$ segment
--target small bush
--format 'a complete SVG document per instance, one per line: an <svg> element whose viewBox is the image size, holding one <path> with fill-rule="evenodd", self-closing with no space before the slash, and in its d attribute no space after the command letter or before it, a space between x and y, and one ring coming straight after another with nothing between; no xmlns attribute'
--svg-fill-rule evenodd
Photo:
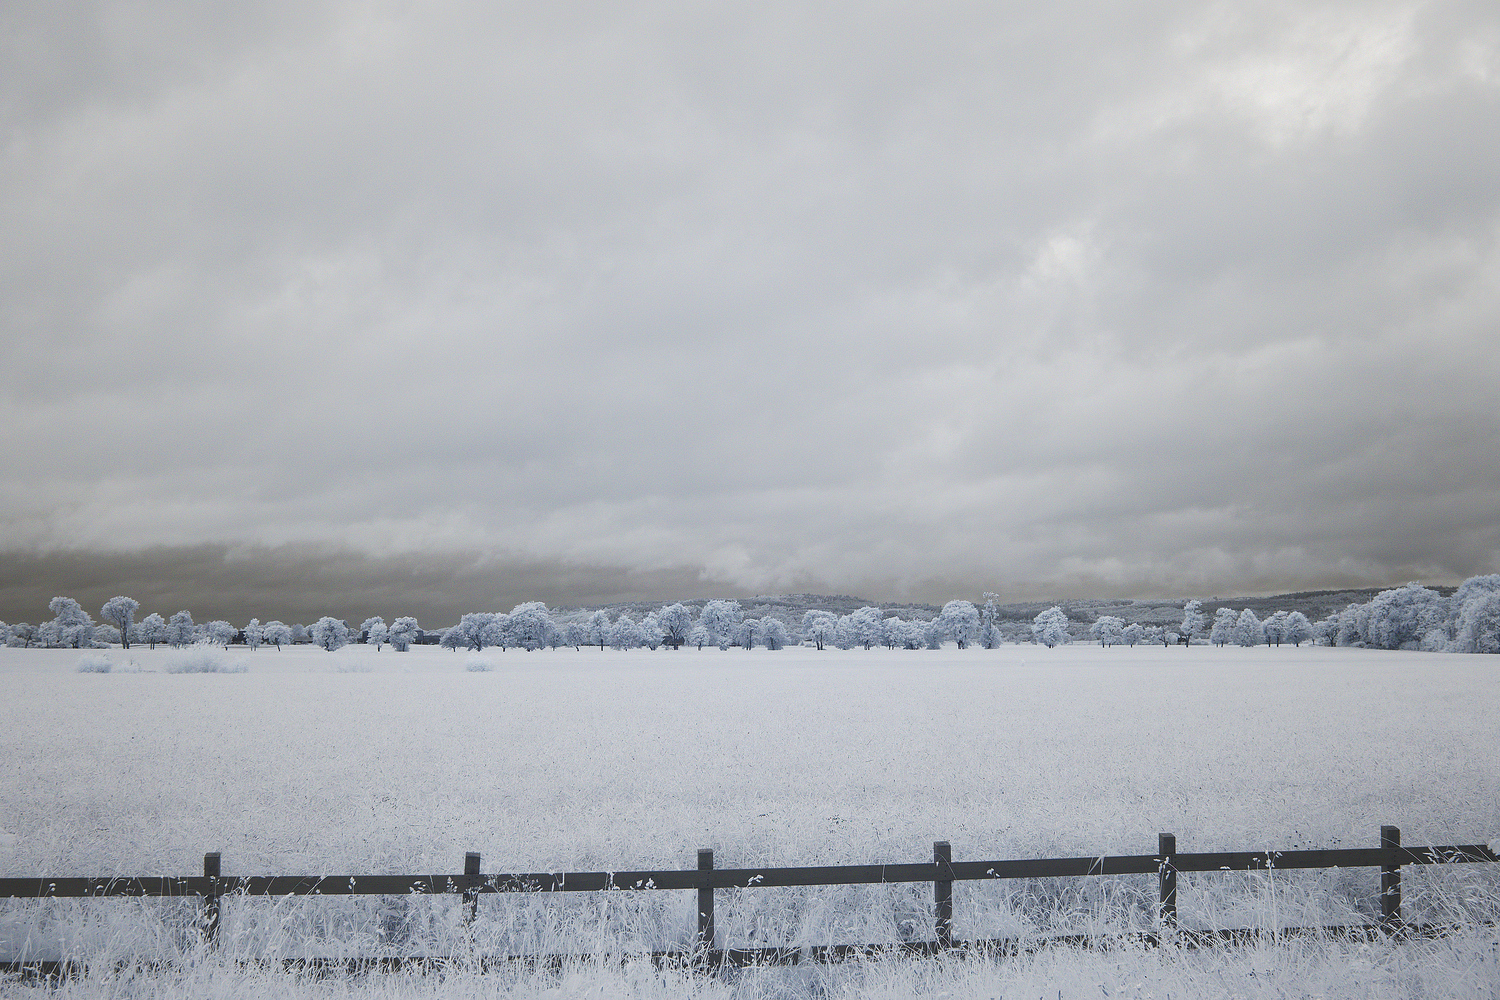
<svg viewBox="0 0 1500 1000"><path fill-rule="evenodd" d="M248 665L241 659L231 659L222 648L211 642L203 642L171 652L165 660L168 673L245 673Z"/></svg>
<svg viewBox="0 0 1500 1000"><path fill-rule="evenodd" d="M113 668L113 663L108 657L100 653L85 653L78 661L77 670L81 673L110 673Z"/></svg>
<svg viewBox="0 0 1500 1000"><path fill-rule="evenodd" d="M494 667L493 663L486 658L479 656L469 656L465 662L465 667L468 672L483 672L492 671Z"/></svg>

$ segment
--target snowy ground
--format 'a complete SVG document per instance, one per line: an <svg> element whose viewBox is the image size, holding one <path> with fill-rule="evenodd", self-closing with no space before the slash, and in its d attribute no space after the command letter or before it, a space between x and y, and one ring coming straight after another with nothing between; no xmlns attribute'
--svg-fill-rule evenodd
<svg viewBox="0 0 1500 1000"><path fill-rule="evenodd" d="M1375 845L1381 823L1398 824L1408 844L1489 842L1500 834L1500 681L1490 657L1320 649L1009 647L991 651L490 651L487 672L465 669L474 655L433 649L230 651L245 673L168 674L169 650L109 651L116 673L78 673L78 651L0 649L0 801L0 872L6 875L195 874L205 850L223 851L225 873L458 872L465 851L482 851L485 871L693 867L697 847L714 847L719 866L928 860L934 839L951 840L956 859L1150 853L1160 831L1176 832L1181 851ZM913 889L776 891L723 903L721 944L890 939L924 923L922 886ZM485 899L482 922L498 940L575 948L608 929L641 946L679 945L691 922L690 893L648 893L656 899L625 916L576 899L514 906ZM421 914L329 905L315 934L302 911L236 904L243 947L361 948L373 943L441 939L453 916L436 900ZM1369 872L1303 878L1295 894L1243 875L1183 887L1184 920L1212 926L1296 921L1319 893L1336 919L1368 895ZM94 920L119 941L128 909L174 904L112 902L103 917L57 903L5 904L12 948L23 924L33 952ZM989 936L1037 929L1037 900L959 884L958 936ZM1054 890L1042 902L1073 930L1102 904L1098 892Z"/></svg>

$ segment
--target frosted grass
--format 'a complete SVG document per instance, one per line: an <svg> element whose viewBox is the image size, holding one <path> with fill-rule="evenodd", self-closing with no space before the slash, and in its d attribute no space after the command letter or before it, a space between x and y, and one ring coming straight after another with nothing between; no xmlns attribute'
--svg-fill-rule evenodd
<svg viewBox="0 0 1500 1000"><path fill-rule="evenodd" d="M713 847L720 867L928 860L934 838L953 841L955 859L1152 852L1159 830L1176 831L1181 851L1375 845L1380 823L1400 824L1407 844L1488 841L1497 825L1496 686L1486 658L1332 649L1007 648L991 651L485 651L493 671L469 672L467 654L434 649L326 652L305 647L242 654L255 668L245 675L166 673L172 651L131 650L143 673L79 675L67 651L2 650L5 825L0 864L6 875L193 874L205 850L223 850L225 873L453 872L477 849L488 871L693 867L696 847ZM450 954L467 947L510 952L642 951L685 946L694 923L691 892L483 898L474 930L462 930L456 899L230 900L221 934L228 953L250 956ZM757 890L717 893L720 946L886 943L931 937L930 885ZM1022 937L1149 927L1154 879L1015 881L955 886L959 937ZM1373 916L1375 873L1361 871L1183 876L1179 902L1185 927L1364 922ZM124 955L188 940L193 908L155 901L8 903L6 926L31 936L32 955L117 943ZM1406 870L1408 912L1474 918L1493 912L1493 879L1477 872Z"/></svg>
<svg viewBox="0 0 1500 1000"><path fill-rule="evenodd" d="M88 652L78 658L76 669L78 673L108 673L112 671L114 664L110 657L100 652Z"/></svg>
<svg viewBox="0 0 1500 1000"><path fill-rule="evenodd" d="M1072 1000L1193 998L1199 1000L1280 1000L1291 996L1324 1000L1406 1000L1413 997L1482 997L1500 991L1500 954L1494 935L1473 931L1438 940L1370 944L1312 938L1213 951L1146 950L1126 947L1108 951L1058 949L997 962L961 959L856 962L841 966L734 970L710 976L654 969L648 961L576 962L554 972L518 967L480 974L450 968L441 975L389 974L372 976L320 978L243 966L209 958L166 972L129 968L49 987L6 983L6 996L84 1000L146 996L161 998L348 998L400 1000L574 998L578 1000L650 1000L684 998L711 1000L788 1000L799 996L838 1000L906 1000L917 997L981 1000L1009 997Z"/></svg>
<svg viewBox="0 0 1500 1000"><path fill-rule="evenodd" d="M955 859L1151 852L1161 830L1176 832L1181 851L1375 845L1380 823L1399 824L1408 844L1487 841L1500 826L1500 684L1488 658L1334 649L1025 647L985 651L485 651L495 670L468 672L465 655L430 648L360 655L365 672L339 672L349 660L308 647L237 654L255 666L248 674L168 674L176 651L133 649L141 674L77 675L77 651L0 649L0 740L8 766L0 775L14 847L0 856L3 874L181 874L196 871L206 850L224 851L226 873L458 871L465 851L482 851L487 871L693 866L696 848L714 847L720 866L927 860L933 839L952 840Z"/></svg>
<svg viewBox="0 0 1500 1000"><path fill-rule="evenodd" d="M167 672L176 674L199 673L242 673L248 671L248 660L242 656L232 656L227 650L211 642L200 642L183 648L164 651L162 661Z"/></svg>

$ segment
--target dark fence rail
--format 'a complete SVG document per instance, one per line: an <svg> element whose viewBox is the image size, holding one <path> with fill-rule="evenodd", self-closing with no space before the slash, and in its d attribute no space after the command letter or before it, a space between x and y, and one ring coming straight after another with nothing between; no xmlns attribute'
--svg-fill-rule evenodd
<svg viewBox="0 0 1500 1000"><path fill-rule="evenodd" d="M925 954L960 946L1013 951L1005 942L959 942L953 934L953 882L962 881L1156 874L1159 880L1158 931L1177 934L1177 874L1190 873L1370 867L1381 869L1380 923L1325 931L1394 933L1405 929L1401 914L1401 868L1407 865L1500 862L1500 857L1486 845L1402 847L1398 828L1384 826L1379 848L1242 852L1178 853L1173 834L1160 834L1157 854L1145 855L953 862L948 842L935 842L932 862L871 865L763 868L715 868L712 850L699 850L697 869L600 872L480 873L480 854L467 854L463 874L436 875L224 876L219 853L205 854L203 876L88 878L0 878L0 898L198 897L201 901L200 927L207 942L213 943L219 924L221 901L227 896L461 895L468 923L475 918L481 893L697 890L698 925L692 957L699 962L804 961L886 951L872 945L828 945L810 949L766 948L744 950L715 948L714 891L720 889L907 883L933 883L934 940L904 943L898 950ZM1190 940L1254 935L1252 928L1209 932L1183 932ZM0 962L0 967L15 970L58 963Z"/></svg>

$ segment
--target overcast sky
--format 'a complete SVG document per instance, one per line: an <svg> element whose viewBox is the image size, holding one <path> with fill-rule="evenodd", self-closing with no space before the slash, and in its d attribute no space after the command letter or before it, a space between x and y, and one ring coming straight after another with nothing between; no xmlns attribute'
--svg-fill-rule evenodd
<svg viewBox="0 0 1500 1000"><path fill-rule="evenodd" d="M0 6L0 396L1 614L37 621L56 587L151 593L196 610L267 617L315 606L392 616L447 592L466 611L537 598L554 603L808 591L895 598L1212 595L1459 579L1500 569L1500 13L1494 0L1423 2L753 3L100 3Z"/></svg>

